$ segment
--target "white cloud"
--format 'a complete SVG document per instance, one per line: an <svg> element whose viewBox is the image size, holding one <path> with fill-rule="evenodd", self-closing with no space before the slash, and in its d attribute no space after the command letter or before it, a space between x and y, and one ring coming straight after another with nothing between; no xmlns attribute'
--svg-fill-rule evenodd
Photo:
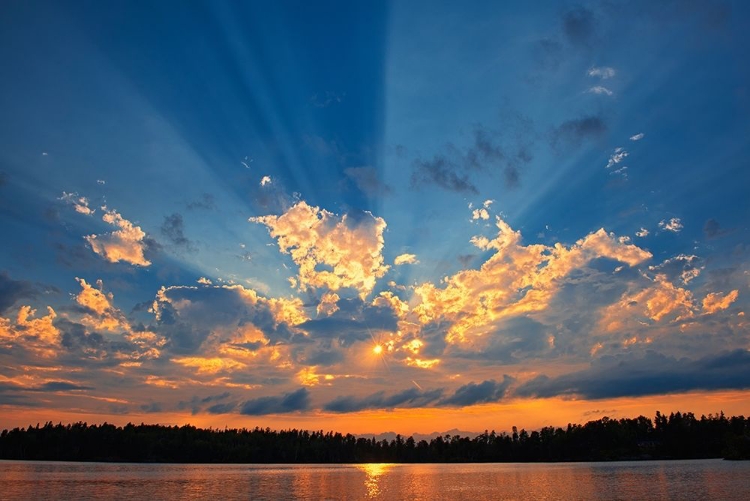
<svg viewBox="0 0 750 501"><path fill-rule="evenodd" d="M265 186L269 184L271 184L272 180L271 177L266 175L267 176L263 176L260 182L260 186Z"/></svg>
<svg viewBox="0 0 750 501"><path fill-rule="evenodd" d="M663 230L672 232L676 233L680 232L683 228L683 224L679 218L672 218L668 220L663 220L659 222L659 228L663 229Z"/></svg>
<svg viewBox="0 0 750 501"><path fill-rule="evenodd" d="M477 209L473 209L473 205L472 203L469 203L469 209L472 209L472 220L489 220L490 216L488 209L495 201L491 199L488 199L483 202L482 207Z"/></svg>
<svg viewBox="0 0 750 501"><path fill-rule="evenodd" d="M144 257L145 246L144 239L146 235L142 229L124 218L114 210L108 210L104 205L102 209L106 213L102 216L102 220L120 229L100 235L89 235L84 237L95 253L112 263L123 261L135 265L148 266L152 263Z"/></svg>
<svg viewBox="0 0 750 501"><path fill-rule="evenodd" d="M642 238L648 236L650 232L645 228L641 227L640 230L635 232L635 235Z"/></svg>
<svg viewBox="0 0 750 501"><path fill-rule="evenodd" d="M602 79L607 79L611 78L615 76L616 72L614 68L603 66L605 67L591 67L587 72L588 76L593 77L598 77Z"/></svg>
<svg viewBox="0 0 750 501"><path fill-rule="evenodd" d="M639 133L635 135L634 135L629 138L632 141L638 141L642 139L645 135L644 133Z"/></svg>
<svg viewBox="0 0 750 501"><path fill-rule="evenodd" d="M76 211L81 214L88 215L92 215L95 213L95 209L91 209L89 206L89 201L86 197L80 196L76 192L71 193L63 192L62 196L57 198L73 206Z"/></svg>
<svg viewBox="0 0 750 501"><path fill-rule="evenodd" d="M614 151L610 157L606 166L607 170L615 165L620 163L629 155L627 151L621 147L617 147Z"/></svg>
<svg viewBox="0 0 750 501"><path fill-rule="evenodd" d="M603 86L594 86L589 88L586 92L595 94L600 95L604 95L611 96L615 93L609 89Z"/></svg>
<svg viewBox="0 0 750 501"><path fill-rule="evenodd" d="M398 266L405 264L417 264L418 262L416 254L410 254L406 253L398 256L394 259L394 265Z"/></svg>
<svg viewBox="0 0 750 501"><path fill-rule="evenodd" d="M387 225L383 219L366 212L354 217L347 215L339 216L301 201L279 216L272 215L248 218L250 222L263 224L267 226L272 237L276 239L281 251L290 255L299 268L298 283L300 289L326 287L333 291L343 288L355 288L363 298L371 292L377 279L383 276L389 268L383 261L382 251L384 244L383 233Z"/></svg>
<svg viewBox="0 0 750 501"><path fill-rule="evenodd" d="M490 217L488 212L485 208L482 208L478 209L474 209L472 212L472 220L488 220Z"/></svg>

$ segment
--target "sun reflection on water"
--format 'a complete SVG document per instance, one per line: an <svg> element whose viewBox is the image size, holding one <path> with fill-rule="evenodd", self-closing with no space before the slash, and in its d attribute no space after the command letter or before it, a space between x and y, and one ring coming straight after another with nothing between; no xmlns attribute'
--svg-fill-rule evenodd
<svg viewBox="0 0 750 501"><path fill-rule="evenodd" d="M376 498L381 492L379 483L380 477L384 475L394 464L380 463L373 463L371 464L360 464L355 466L366 474L365 483L368 498Z"/></svg>

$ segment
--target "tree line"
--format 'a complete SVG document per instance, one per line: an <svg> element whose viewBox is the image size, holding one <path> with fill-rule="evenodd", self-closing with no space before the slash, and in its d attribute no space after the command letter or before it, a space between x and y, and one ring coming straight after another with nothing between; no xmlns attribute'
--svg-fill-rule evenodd
<svg viewBox="0 0 750 501"><path fill-rule="evenodd" d="M657 412L654 420L645 417L614 419L606 417L583 424L568 424L566 428L548 427L530 432L514 427L510 433L485 432L473 438L451 435L438 436L428 441L398 436L390 441L331 432L298 430L244 429L202 429L191 426L133 425L118 427L111 424L91 425L82 422L64 425L51 423L1 431L0 436L0 459L33 460L204 463L293 463L442 462L542 462L709 458L750 459L750 418L739 416L728 418L722 413L697 418L691 413L672 412L669 416Z"/></svg>

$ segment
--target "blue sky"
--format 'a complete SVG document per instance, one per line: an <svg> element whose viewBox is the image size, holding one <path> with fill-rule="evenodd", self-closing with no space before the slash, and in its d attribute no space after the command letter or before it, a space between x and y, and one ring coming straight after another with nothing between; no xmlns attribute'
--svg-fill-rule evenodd
<svg viewBox="0 0 750 501"><path fill-rule="evenodd" d="M538 424L565 419L580 420L601 408L619 414L678 404L742 410L750 378L750 325L746 319L750 281L749 233L750 71L744 2L611 1L607 2L472 2L468 6L450 2L5 2L0 9L0 110L0 342L0 405L8 425L22 424L29 416L216 423L316 423L323 419L351 430L416 432L448 422L480 427L483 414L506 415ZM569 411L539 418L555 407Z"/></svg>

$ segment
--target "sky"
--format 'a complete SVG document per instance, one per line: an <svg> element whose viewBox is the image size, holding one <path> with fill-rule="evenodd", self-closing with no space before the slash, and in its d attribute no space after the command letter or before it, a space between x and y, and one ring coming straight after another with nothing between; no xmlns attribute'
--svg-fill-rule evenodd
<svg viewBox="0 0 750 501"><path fill-rule="evenodd" d="M0 2L0 351L0 428L51 422L194 424L198 426L324 429L355 433L509 430L664 412L750 414L750 78L748 4L742 1L615 0L596 2L323 2L27 1Z"/></svg>

